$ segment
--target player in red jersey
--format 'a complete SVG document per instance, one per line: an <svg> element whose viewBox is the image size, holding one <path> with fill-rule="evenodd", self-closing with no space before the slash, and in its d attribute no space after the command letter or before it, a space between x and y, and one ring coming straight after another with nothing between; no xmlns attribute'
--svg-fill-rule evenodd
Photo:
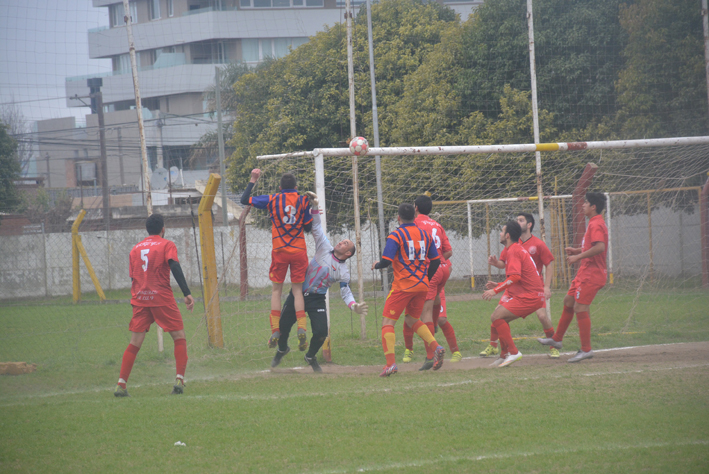
<svg viewBox="0 0 709 474"><path fill-rule="evenodd" d="M551 291L550 287L553 278L554 258L551 252L544 242L544 241L532 235L532 231L535 223L534 218L530 213L521 213L517 215L517 221L520 225L522 232L520 239L520 243L528 252L531 256L542 279L544 287L545 298L548 300L551 296ZM554 336L553 325L546 308L540 308L536 313L539 320L542 325L546 339ZM503 249L499 259L494 256L490 256L488 260L488 264L504 270L507 257L507 250ZM491 339L490 344L479 354L484 357L499 354L499 348L496 340ZM550 347L549 357L556 358L560 356L559 351L555 347ZM541 272L544 267L547 273ZM494 333L491 327L491 335Z"/></svg>
<svg viewBox="0 0 709 474"><path fill-rule="evenodd" d="M590 219L580 248L566 248L567 262L572 265L580 261L580 266L567 294L564 299L564 307L557 328L556 332L552 338L538 338L539 343L561 349L564 335L575 313L579 330L581 348L574 357L567 361L573 363L593 357L590 334L591 329L590 312L590 305L600 289L605 286L607 278L606 257L608 245L608 230L602 214L606 204L606 196L602 193L588 192L583 207L584 215Z"/></svg>
<svg viewBox="0 0 709 474"><path fill-rule="evenodd" d="M491 300L498 292L505 291L498 305L491 315L492 329L498 334L492 334L495 340L499 338L502 348L501 356L491 365L499 367L505 367L521 359L523 355L517 349L511 336L509 322L519 318L523 318L545 306L544 288L535 264L530 255L519 242L522 231L518 221L509 220L505 225L500 234L501 241L507 250L506 277L504 281L500 283L489 281L486 285L487 290L483 294L483 300Z"/></svg>
<svg viewBox="0 0 709 474"><path fill-rule="evenodd" d="M391 289L384 306L382 324L382 343L387 363L380 376L388 376L398 371L395 361L395 337L394 326L403 311L406 310L405 323L411 327L432 350L433 356L431 361L433 370L437 370L443 365L444 348L438 344L428 328L420 319L429 284L440 264L439 256L432 238L429 234L414 224L415 210L413 204L406 203L399 205L398 220L400 226L388 236L382 259L372 265L372 269L381 269L393 264L394 278Z"/></svg>
<svg viewBox="0 0 709 474"><path fill-rule="evenodd" d="M458 362L463 358L459 350L453 326L448 322L446 313L441 314L444 307L442 303L442 295L451 271L451 264L449 259L452 255L452 248L444 229L441 225L429 216L432 209L432 200L429 196L423 195L417 198L414 203L416 214L414 222L417 226L430 234L435 244L441 260L440 266L429 283L429 288L422 311L421 320L428 327L430 332L434 335L436 326L440 327L446 339L452 354L451 362ZM403 362L411 362L413 354L413 330L405 324L403 328L405 347ZM430 370L433 355L427 346L427 360L420 370Z"/></svg>
<svg viewBox="0 0 709 474"><path fill-rule="evenodd" d="M132 283L131 289L133 313L128 329L132 332L130 343L124 353L118 382L114 395L118 397L127 397L128 393L126 385L137 354L152 323L156 322L164 331L169 332L174 342L174 354L176 362L176 381L171 394L182 394L184 390L184 376L188 358L182 317L176 303L170 283L171 271L184 295L184 302L189 311L193 310L194 302L179 263L175 244L171 241L164 239L164 220L160 214L153 214L146 220L146 229L149 236L134 246L129 255L129 273Z"/></svg>
<svg viewBox="0 0 709 474"><path fill-rule="evenodd" d="M270 315L271 335L268 341L268 348L275 348L281 335L279 330L281 307L281 296L286 274L290 266L291 287L298 329L299 350L304 351L308 346L306 330L307 324L302 286L309 262L303 231L310 232L312 225L312 219L310 211L310 204L307 197L300 195L296 189L296 177L288 172L281 177L279 193L271 195L249 196L261 173L260 169L254 169L251 173L250 181L241 198L241 204L268 210L272 225L272 260L269 272L269 277L273 284L272 290Z"/></svg>

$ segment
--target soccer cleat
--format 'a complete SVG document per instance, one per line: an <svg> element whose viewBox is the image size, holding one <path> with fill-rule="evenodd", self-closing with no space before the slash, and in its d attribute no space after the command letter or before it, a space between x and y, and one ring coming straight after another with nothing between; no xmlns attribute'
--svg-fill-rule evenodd
<svg viewBox="0 0 709 474"><path fill-rule="evenodd" d="M498 367L500 364L504 362L505 358L503 357L499 357L489 365L492 367Z"/></svg>
<svg viewBox="0 0 709 474"><path fill-rule="evenodd" d="M184 393L184 388L185 384L183 379L177 378L175 384L171 393L173 395L180 395Z"/></svg>
<svg viewBox="0 0 709 474"><path fill-rule="evenodd" d="M402 362L406 363L410 363L412 360L414 353L414 351L413 350L405 349L405 352L403 357Z"/></svg>
<svg viewBox="0 0 709 474"><path fill-rule="evenodd" d="M553 347L550 348L549 357L555 359L556 359L560 357L560 353L559 350Z"/></svg>
<svg viewBox="0 0 709 474"><path fill-rule="evenodd" d="M318 373L322 373L322 369L319 364L315 355L311 358L307 357L307 354L304 358L305 362L311 366L314 372Z"/></svg>
<svg viewBox="0 0 709 474"><path fill-rule="evenodd" d="M443 364L444 360L445 350L442 346L439 345L434 352L434 360L433 369L434 371L440 369Z"/></svg>
<svg viewBox="0 0 709 474"><path fill-rule="evenodd" d="M594 354L592 350L588 352L585 352L581 350L579 350L576 355L568 360L567 362L572 363L580 362L581 361L585 359L588 359L593 358Z"/></svg>
<svg viewBox="0 0 709 474"><path fill-rule="evenodd" d="M479 354L479 355L483 357L487 357L493 355L497 355L501 352L499 346L495 347L490 344Z"/></svg>
<svg viewBox="0 0 709 474"><path fill-rule="evenodd" d="M127 397L131 396L128 393L127 388L123 388L119 385L117 385L113 395L116 397Z"/></svg>
<svg viewBox="0 0 709 474"><path fill-rule="evenodd" d="M516 354L510 354L506 357L502 363L500 363L498 367L506 367L512 364L517 361L522 359L522 354L523 353L519 352Z"/></svg>
<svg viewBox="0 0 709 474"><path fill-rule="evenodd" d="M426 359L424 363L420 369L419 370L419 371L423 371L428 370L432 368L434 364L434 358L430 358L432 359Z"/></svg>
<svg viewBox="0 0 709 474"><path fill-rule="evenodd" d="M280 331L276 331L271 334L267 344L269 348L275 348L278 344L278 343L280 336Z"/></svg>
<svg viewBox="0 0 709 474"><path fill-rule="evenodd" d="M288 346L285 351L283 351L277 350L277 351L271 363L271 367L273 368L277 367L280 363L283 357L290 352L290 348Z"/></svg>
<svg viewBox="0 0 709 474"><path fill-rule="evenodd" d="M462 359L462 354L458 351L454 352L453 352L451 359L452 364L453 363L460 362Z"/></svg>
<svg viewBox="0 0 709 474"><path fill-rule="evenodd" d="M297 337L299 341L299 343L298 347L300 351L304 351L307 349L308 345L306 330L302 328L298 328L297 333Z"/></svg>
<svg viewBox="0 0 709 474"><path fill-rule="evenodd" d="M558 350L562 349L563 345L562 342L556 341L554 339L550 338L539 338L537 339L540 344L550 346Z"/></svg>
<svg viewBox="0 0 709 474"><path fill-rule="evenodd" d="M396 364L394 364L390 366L385 366L380 374L380 377L387 377L398 372L398 369Z"/></svg>

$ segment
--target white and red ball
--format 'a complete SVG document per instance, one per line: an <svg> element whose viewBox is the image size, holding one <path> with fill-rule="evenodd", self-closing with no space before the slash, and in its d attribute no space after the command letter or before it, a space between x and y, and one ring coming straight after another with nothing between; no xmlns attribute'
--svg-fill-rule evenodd
<svg viewBox="0 0 709 474"><path fill-rule="evenodd" d="M355 137L350 141L349 148L352 154L357 156L366 155L369 147L367 139L363 137Z"/></svg>

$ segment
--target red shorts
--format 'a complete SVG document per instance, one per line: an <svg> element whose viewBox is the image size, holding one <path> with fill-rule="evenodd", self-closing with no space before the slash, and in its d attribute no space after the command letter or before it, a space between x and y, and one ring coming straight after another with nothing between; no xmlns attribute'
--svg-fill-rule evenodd
<svg viewBox="0 0 709 474"><path fill-rule="evenodd" d="M407 315L411 316L416 319L420 318L425 300L426 296L426 292L412 292L396 291L392 290L387 297L384 307L383 316L397 322L401 314L405 310Z"/></svg>
<svg viewBox="0 0 709 474"><path fill-rule="evenodd" d="M586 305L590 305L598 292L601 289L605 286L605 282L602 284L595 283L587 280L581 280L577 277L572 282L567 294L572 296L577 303Z"/></svg>
<svg viewBox="0 0 709 474"><path fill-rule="evenodd" d="M536 312L538 309L547 307L543 292L536 296L520 296L510 297L504 293L499 304L508 310L517 317L525 318L529 315Z"/></svg>
<svg viewBox="0 0 709 474"><path fill-rule="evenodd" d="M269 272L269 277L272 282L279 283L283 283L290 265L290 273L291 283L303 283L305 280L306 271L309 263L306 250L297 253L281 252L272 251L272 260Z"/></svg>
<svg viewBox="0 0 709 474"><path fill-rule="evenodd" d="M181 315L176 303L174 303L163 306L149 307L133 306L133 315L129 325L129 331L138 333L147 332L154 321L166 332L178 331L183 330L183 323Z"/></svg>
<svg viewBox="0 0 709 474"><path fill-rule="evenodd" d="M446 283L449 278L451 270L450 265L440 265L437 270L432 279L429 283L428 291L426 295L426 300L434 300L436 296L444 289Z"/></svg>

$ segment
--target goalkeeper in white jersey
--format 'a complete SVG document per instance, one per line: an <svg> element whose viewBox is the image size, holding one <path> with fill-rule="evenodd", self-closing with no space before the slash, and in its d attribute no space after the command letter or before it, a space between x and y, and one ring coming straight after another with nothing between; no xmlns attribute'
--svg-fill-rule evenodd
<svg viewBox="0 0 709 474"><path fill-rule="evenodd" d="M347 239L340 241L334 248L323 232L320 220L317 196L312 192L305 192L310 201L312 220L312 234L315 240L316 248L315 254L307 267L305 281L302 287L306 312L310 318L312 333L309 347L304 361L311 366L315 372L323 372L315 356L328 336L328 327L325 298L329 287L339 281L341 298L357 314L366 315L368 307L365 302L357 303L349 287L350 274L346 262L355 252L356 248L353 242ZM271 363L271 367L277 367L284 356L289 352L288 339L292 326L297 322L292 291L287 297L282 309L280 319L280 337L278 343L278 349ZM299 346L302 351L307 347Z"/></svg>

